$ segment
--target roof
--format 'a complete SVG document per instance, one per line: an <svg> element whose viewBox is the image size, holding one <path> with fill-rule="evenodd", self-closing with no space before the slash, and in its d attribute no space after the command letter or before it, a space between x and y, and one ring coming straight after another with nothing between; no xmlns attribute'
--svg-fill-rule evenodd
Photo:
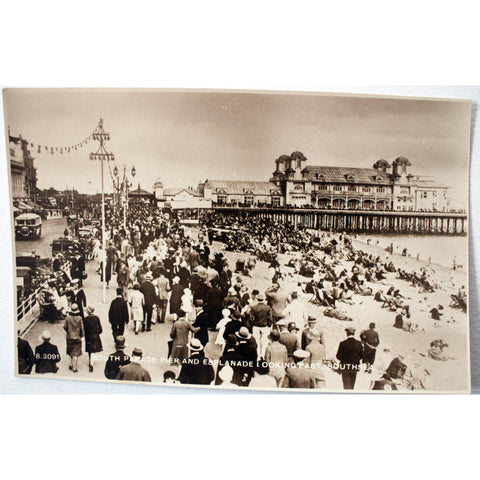
<svg viewBox="0 0 480 480"><path fill-rule="evenodd" d="M39 215L32 213L26 213L18 215L15 219L18 220L30 220L34 219L41 218Z"/></svg>
<svg viewBox="0 0 480 480"><path fill-rule="evenodd" d="M280 194L281 190L278 186L271 182L249 181L240 181L218 180L208 180L205 184L205 188L209 187L214 191L223 190L229 194L246 194L247 192L251 192L255 195L270 195L273 190Z"/></svg>
<svg viewBox="0 0 480 480"><path fill-rule="evenodd" d="M325 175L323 180L327 183L345 183L349 175L353 176L353 180L349 180L354 183L384 185L389 185L392 183L390 174L379 171L373 168L334 167L330 166L307 166L303 169L303 173L311 179L316 179L316 175ZM375 178L380 178L383 180L375 180Z"/></svg>
<svg viewBox="0 0 480 480"><path fill-rule="evenodd" d="M200 194L198 190L189 188L172 188L168 189L163 190L163 196L175 196L184 191L188 193L193 196L200 196Z"/></svg>
<svg viewBox="0 0 480 480"><path fill-rule="evenodd" d="M138 185L138 188L133 190L130 190L128 193L129 196L153 196L153 193L152 193L140 188L140 185Z"/></svg>

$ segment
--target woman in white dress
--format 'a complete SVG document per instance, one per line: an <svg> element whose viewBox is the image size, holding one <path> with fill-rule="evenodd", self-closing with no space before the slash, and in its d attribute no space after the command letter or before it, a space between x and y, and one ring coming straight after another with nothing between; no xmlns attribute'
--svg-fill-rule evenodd
<svg viewBox="0 0 480 480"><path fill-rule="evenodd" d="M223 308L222 313L223 318L219 321L217 325L218 333L215 342L216 345L221 345L222 349L225 344L224 333L226 324L230 322L231 320L230 315L231 313L229 309L224 309Z"/></svg>
<svg viewBox="0 0 480 480"><path fill-rule="evenodd" d="M196 317L194 305L192 292L189 288L185 288L183 294L181 298L181 310L185 312L185 316L188 321L194 322Z"/></svg>
<svg viewBox="0 0 480 480"><path fill-rule="evenodd" d="M136 282L130 296L129 302L131 309L131 318L134 324L134 330L136 335L138 335L139 329L143 322L144 318L144 312L143 307L145 303L144 296L140 291L140 285ZM142 331L145 327L143 325Z"/></svg>

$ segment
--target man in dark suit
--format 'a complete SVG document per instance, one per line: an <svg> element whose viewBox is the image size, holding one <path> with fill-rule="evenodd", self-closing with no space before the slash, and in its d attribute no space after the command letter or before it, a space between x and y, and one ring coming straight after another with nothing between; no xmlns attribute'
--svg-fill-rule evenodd
<svg viewBox="0 0 480 480"><path fill-rule="evenodd" d="M153 308L157 301L157 295L155 287L152 282L153 277L150 271L145 276L145 281L141 285L140 290L144 297L144 327L146 322L146 328L147 332L151 330L151 325Z"/></svg>
<svg viewBox="0 0 480 480"><path fill-rule="evenodd" d="M125 346L125 336L119 336L115 339L116 351L110 355L105 365L104 373L106 378L111 379L116 379L119 371L120 367L126 365L130 363L130 357L124 352Z"/></svg>
<svg viewBox="0 0 480 480"><path fill-rule="evenodd" d="M109 321L111 324L114 341L118 335L119 336L123 335L125 326L129 321L129 315L128 306L123 296L123 288L117 288L116 290L117 296L111 303L109 311Z"/></svg>
<svg viewBox="0 0 480 480"><path fill-rule="evenodd" d="M25 340L18 336L17 341L18 365L18 374L30 374L32 370L33 365L35 364L35 360L33 352L29 342Z"/></svg>
<svg viewBox="0 0 480 480"><path fill-rule="evenodd" d="M41 335L40 339L43 343L37 346L35 350L35 357L36 373L56 373L58 370L57 363L61 360L58 350L57 346L50 343L51 335L49 331L45 330Z"/></svg>
<svg viewBox="0 0 480 480"><path fill-rule="evenodd" d="M347 334L347 339L341 342L340 342L336 356L340 363L343 385L344 389L352 389L353 391L359 366L363 355L363 347L362 343L354 338L355 330L352 326L345 329Z"/></svg>
<svg viewBox="0 0 480 480"><path fill-rule="evenodd" d="M203 346L199 339L193 338L189 344L190 356L187 363L182 365L178 380L183 384L209 385L215 379L215 373L213 367L204 355Z"/></svg>

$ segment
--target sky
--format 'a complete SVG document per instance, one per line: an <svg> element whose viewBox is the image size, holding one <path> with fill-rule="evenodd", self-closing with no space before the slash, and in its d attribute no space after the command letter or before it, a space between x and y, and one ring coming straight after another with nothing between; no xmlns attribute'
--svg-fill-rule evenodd
<svg viewBox="0 0 480 480"><path fill-rule="evenodd" d="M61 147L81 142L92 133L101 117L111 139L105 146L116 156L110 167L135 166L137 174L132 183L152 192L154 180L161 180L166 188L192 186L207 179L268 180L275 169L275 158L299 150L307 157L306 165L371 167L376 160L383 158L391 162L399 156L406 156L412 162L412 174L433 176L438 182L451 186L452 204L467 207L470 139L471 107L469 102L387 97L352 96L274 93L140 90L48 89L6 89L4 93L6 124L14 136L20 135L35 145ZM38 171L38 188L74 188L83 193L101 192L100 162L89 161L89 153L97 151L99 142L91 141L82 149L63 155L32 151ZM105 191L112 191L112 181L107 166L105 172Z"/></svg>

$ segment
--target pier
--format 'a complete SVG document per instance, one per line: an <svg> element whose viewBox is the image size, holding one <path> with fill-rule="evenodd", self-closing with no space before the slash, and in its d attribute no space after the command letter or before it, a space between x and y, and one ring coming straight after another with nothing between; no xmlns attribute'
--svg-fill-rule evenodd
<svg viewBox="0 0 480 480"><path fill-rule="evenodd" d="M214 206L214 210L226 215L232 215L249 217L272 218L280 222L288 222L296 226L304 226L305 228L362 233L382 233L444 235L466 235L468 222L466 213L448 212L381 211L375 210L316 209L270 207L236 207Z"/></svg>

